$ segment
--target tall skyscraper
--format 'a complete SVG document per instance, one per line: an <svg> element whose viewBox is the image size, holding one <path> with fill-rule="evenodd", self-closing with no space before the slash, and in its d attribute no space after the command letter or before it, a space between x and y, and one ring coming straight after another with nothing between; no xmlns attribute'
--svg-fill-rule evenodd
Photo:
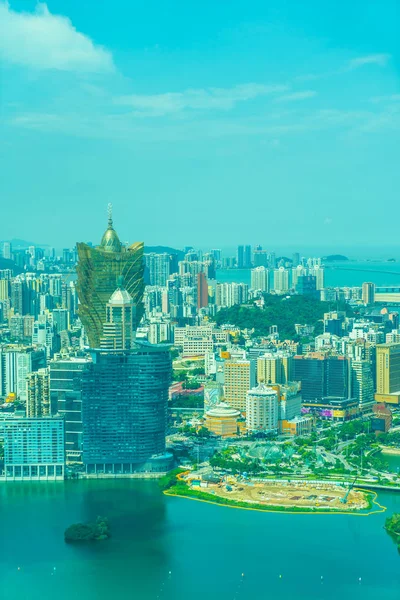
<svg viewBox="0 0 400 600"><path fill-rule="evenodd" d="M366 360L356 359L351 361L352 391L352 396L358 399L359 406L362 411L369 410L374 402L374 384L371 361Z"/></svg>
<svg viewBox="0 0 400 600"><path fill-rule="evenodd" d="M345 398L349 398L349 362L347 358L343 356L327 356L323 354L315 352L308 355L294 356L294 381L301 381L301 391L303 402L319 404L323 399L328 397Z"/></svg>
<svg viewBox="0 0 400 600"><path fill-rule="evenodd" d="M158 254L156 253L144 254L147 276L146 281L151 285L164 287L170 275L171 269L170 270L171 256L167 253Z"/></svg>
<svg viewBox="0 0 400 600"><path fill-rule="evenodd" d="M251 266L251 254L252 254L250 245L239 245L237 248L237 267L240 268L250 268Z"/></svg>
<svg viewBox="0 0 400 600"><path fill-rule="evenodd" d="M171 357L168 345L156 345L134 342L133 300L119 282L119 287L112 295L107 305L107 316L101 340L102 348L91 350L92 362L82 374L81 390L82 394L83 460L87 473L112 473L121 475L139 471L168 471L172 462L172 455L165 452L168 392L171 379Z"/></svg>
<svg viewBox="0 0 400 600"><path fill-rule="evenodd" d="M6 259L10 260L12 256L12 246L10 242L3 242L2 253L3 258Z"/></svg>
<svg viewBox="0 0 400 600"><path fill-rule="evenodd" d="M400 343L391 343L387 344L380 344L376 346L376 389L375 400L378 402L385 402L391 404L400 404Z"/></svg>
<svg viewBox="0 0 400 600"><path fill-rule="evenodd" d="M77 271L78 278L76 287L80 303L79 308L79 315L84 326L91 347L98 348L103 331L103 325L106 319L106 305L115 289L117 284L117 279L121 274L124 278L124 284L136 307L136 318L138 323L143 313L142 299L144 289L143 270L143 242L134 243L127 248L122 245L113 226L111 208L109 204L108 227L102 238L100 246L94 248L84 243L77 243L78 258Z"/></svg>
<svg viewBox="0 0 400 600"><path fill-rule="evenodd" d="M49 368L43 368L35 372L29 373L26 379L27 392L26 409L26 417L46 417L51 416L49 380Z"/></svg>
<svg viewBox="0 0 400 600"><path fill-rule="evenodd" d="M244 412L246 409L246 396L248 391L255 386L256 380L256 365L253 359L247 360L226 360L224 366L224 389L226 402L232 407Z"/></svg>
<svg viewBox="0 0 400 600"><path fill-rule="evenodd" d="M205 274L202 272L197 274L197 309L203 308L208 306L208 283Z"/></svg>
<svg viewBox="0 0 400 600"><path fill-rule="evenodd" d="M123 277L119 276L118 287L112 295L106 306L106 322L103 326L103 335L100 340L100 347L104 349L113 350L126 350L130 349L134 346L136 325L135 318L135 307L132 298L123 285Z"/></svg>
<svg viewBox="0 0 400 600"><path fill-rule="evenodd" d="M59 414L65 420L65 449L67 462L81 462L82 458L82 382L83 372L88 369L91 361L86 358L70 358L50 361L49 365L50 373L50 397L51 411Z"/></svg>
<svg viewBox="0 0 400 600"><path fill-rule="evenodd" d="M288 270L283 267L279 267L279 268L274 270L274 278L273 282L275 293L286 293L289 289L289 274Z"/></svg>
<svg viewBox="0 0 400 600"><path fill-rule="evenodd" d="M269 273L268 269L264 266L259 266L251 270L251 288L254 290L259 290L263 292L269 292Z"/></svg>
<svg viewBox="0 0 400 600"><path fill-rule="evenodd" d="M258 357L257 362L257 379L259 383L272 384L285 384L293 380L293 356L290 352L284 351L274 352L266 353L262 356Z"/></svg>
<svg viewBox="0 0 400 600"><path fill-rule="evenodd" d="M375 300L375 284L371 282L364 282L362 285L362 298L363 304L367 306L370 305L374 304Z"/></svg>

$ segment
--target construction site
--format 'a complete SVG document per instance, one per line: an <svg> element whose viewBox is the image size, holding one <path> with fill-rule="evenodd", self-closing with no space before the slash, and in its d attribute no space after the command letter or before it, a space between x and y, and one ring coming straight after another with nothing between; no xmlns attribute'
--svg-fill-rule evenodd
<svg viewBox="0 0 400 600"><path fill-rule="evenodd" d="M353 512L367 509L369 505L367 494L363 491L354 488L354 483L347 486L320 482L299 481L295 482L251 480L229 476L219 481L205 481L189 477L185 477L187 483L193 490L198 489L211 495L242 503L278 507L287 509L291 507L301 509L322 509Z"/></svg>

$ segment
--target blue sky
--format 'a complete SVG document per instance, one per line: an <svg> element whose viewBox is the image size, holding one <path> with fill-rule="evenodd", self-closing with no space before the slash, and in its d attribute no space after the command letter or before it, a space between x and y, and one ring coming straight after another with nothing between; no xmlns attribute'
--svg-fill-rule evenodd
<svg viewBox="0 0 400 600"><path fill-rule="evenodd" d="M221 247L244 243L262 244L265 248L294 247L342 248L398 245L400 172L399 165L400 120L399 45L400 6L398 1L292 0L179 2L122 0L48 0L47 4L28 0L0 1L0 27L1 205L0 240L18 237L58 246L72 245L76 240L98 241L104 228L107 202L114 203L114 222L122 240L144 240L146 244L193 245Z"/></svg>

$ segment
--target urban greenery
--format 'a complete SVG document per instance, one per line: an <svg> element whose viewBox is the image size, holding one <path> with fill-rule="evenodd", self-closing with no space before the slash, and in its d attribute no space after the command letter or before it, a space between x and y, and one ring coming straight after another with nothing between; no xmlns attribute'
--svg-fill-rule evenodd
<svg viewBox="0 0 400 600"><path fill-rule="evenodd" d="M395 513L390 517L386 519L385 526L386 530L397 546L399 552L400 554L400 513Z"/></svg>
<svg viewBox="0 0 400 600"><path fill-rule="evenodd" d="M175 468L165 475L158 480L159 485L162 490L166 490L176 484L178 480L177 477L180 473L184 472L184 470L180 468Z"/></svg>
<svg viewBox="0 0 400 600"><path fill-rule="evenodd" d="M352 310L347 304L339 303L333 307L330 303L321 301L312 297L300 295L290 296L264 295L264 308L252 306L235 305L231 307L220 310L215 317L217 324L229 323L242 329L253 329L256 336L269 335L269 328L273 325L277 325L280 339L298 339L295 329L295 324L307 324L315 327L314 335L322 334L323 326L322 321L324 313L328 312L332 309L346 311L348 316L352 316Z"/></svg>

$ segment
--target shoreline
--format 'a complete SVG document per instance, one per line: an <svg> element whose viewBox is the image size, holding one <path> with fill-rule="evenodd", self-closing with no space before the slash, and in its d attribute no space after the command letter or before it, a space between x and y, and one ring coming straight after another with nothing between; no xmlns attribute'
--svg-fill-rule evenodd
<svg viewBox="0 0 400 600"><path fill-rule="evenodd" d="M395 456L399 456L400 458L400 448L396 448L388 446L380 446L380 450L382 454L382 455Z"/></svg>
<svg viewBox="0 0 400 600"><path fill-rule="evenodd" d="M365 509L367 512L348 510L349 511L330 509L332 510L302 507L291 507L260 505L258 504L253 506L249 503L242 502L241 504L248 504L245 506L240 505L235 501L220 496L221 501L216 501L212 495L205 492L199 492L203 495L208 495L210 498L206 498L194 495L187 495L183 493L177 493L171 488L163 491L164 494L171 497L177 497L234 509L250 510L258 512L285 514L314 514L331 515L335 514L339 515L360 516L369 516L386 512L387 507L382 505L377 501L378 493L374 491L365 492L363 488L353 488L365 493L368 498L369 507ZM379 510L373 510L375 506Z"/></svg>

